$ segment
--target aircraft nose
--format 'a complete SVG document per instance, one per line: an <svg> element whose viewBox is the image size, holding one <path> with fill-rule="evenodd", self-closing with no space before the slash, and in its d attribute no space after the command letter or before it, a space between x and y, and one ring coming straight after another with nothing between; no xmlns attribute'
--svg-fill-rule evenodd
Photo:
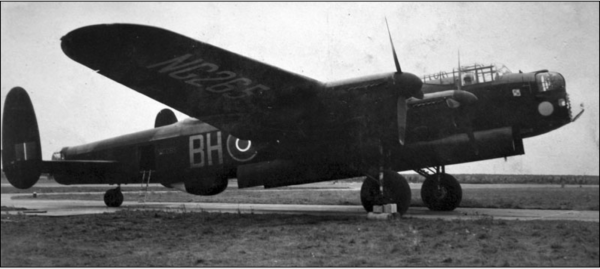
<svg viewBox="0 0 600 269"><path fill-rule="evenodd" d="M544 121L548 124L547 128L556 128L572 121L573 117L572 116L571 106L568 94L566 91L566 84L565 79L559 72L539 72L535 76L537 84L537 94L535 94L536 100L538 104L537 108L537 112L542 116Z"/></svg>

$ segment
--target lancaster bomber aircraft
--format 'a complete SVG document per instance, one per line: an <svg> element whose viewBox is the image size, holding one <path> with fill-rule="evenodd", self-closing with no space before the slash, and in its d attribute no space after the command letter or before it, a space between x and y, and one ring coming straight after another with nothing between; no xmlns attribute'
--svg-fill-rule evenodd
<svg viewBox="0 0 600 269"><path fill-rule="evenodd" d="M456 70L419 77L402 70L392 42L395 72L335 82L320 82L163 29L148 26L124 24L110 24L80 27L61 38L61 48L68 57L98 73L192 117L179 122L171 110L166 109L157 114L154 128L79 146L65 147L53 154L51 161L42 160L40 138L33 105L26 91L18 87L12 89L6 98L2 130L3 140L3 164L8 181L18 189L30 189L38 180L41 173L51 173L59 184L108 184L118 186L106 192L104 199L108 207L119 207L124 199L120 188L122 184L159 183L168 188L177 188L195 195L215 195L225 191L229 178L237 178L239 188L262 186L268 188L365 176L360 195L362 204L369 213L376 205L395 204L400 215L405 213L412 199L408 182L397 172L413 170L426 177L421 192L422 201L432 210L450 211L459 206L462 198L461 186L455 178L444 172L447 165L525 154L522 139L548 132L574 121L562 74L546 70L514 73L499 65L458 66Z"/></svg>

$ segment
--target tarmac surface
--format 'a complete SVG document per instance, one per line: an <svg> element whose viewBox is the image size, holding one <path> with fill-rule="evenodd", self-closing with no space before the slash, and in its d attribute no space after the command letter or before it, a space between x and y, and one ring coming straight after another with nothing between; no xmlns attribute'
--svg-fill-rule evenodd
<svg viewBox="0 0 600 269"><path fill-rule="evenodd" d="M20 214L59 217L57 216L65 216L109 213L121 210L155 210L177 212L213 212L255 214L299 214L322 215L341 215L367 218L367 214L361 206L335 205L300 205L278 204L248 204L226 203L189 203L173 202L169 203L126 201L118 208L109 208L101 201L67 200L46 200L42 198L32 199L11 199L16 196L29 196L33 194L1 194L1 205L10 208L24 208L28 210L18 211L3 211L2 214ZM411 207L403 217L410 218L443 219L447 220L462 219L476 219L491 217L495 219L516 220L566 220L599 222L599 211L551 210L505 209L471 208L459 208L451 212L433 212L424 207ZM313 184L277 189L282 191L293 189L305 189L309 191L333 189L343 189L354 190L360 187L360 183L339 184L337 185L329 183L327 185L321 184ZM463 188L473 188L485 187L480 184L463 184ZM126 198L139 196L139 192L124 192ZM506 189L506 185L492 184L497 187ZM411 184L411 188L418 188L422 184ZM98 185L110 189L107 185ZM524 188L522 184L514 184Z"/></svg>
<svg viewBox="0 0 600 269"><path fill-rule="evenodd" d="M570 184L562 186L558 184L468 184L462 183L460 188L467 189L483 189L506 188L589 188L599 188L599 185L582 185ZM338 183L327 182L323 183L315 183L300 185L281 187L275 189L278 190L296 190L300 189L313 190L360 190L362 183L358 182L346 182ZM67 187L74 188L94 187L107 189L115 188L115 186L103 184L71 185L61 185L54 182L37 182L34 187L51 188L63 188ZM228 189L237 189L237 180L230 180L228 187ZM410 189L421 189L422 183L409 183ZM1 188L14 188L8 183L1 183ZM166 188L159 184L149 184L150 187L158 187L166 189ZM122 186L131 187L140 187L140 184L130 184ZM262 190L264 187L254 187L247 190Z"/></svg>

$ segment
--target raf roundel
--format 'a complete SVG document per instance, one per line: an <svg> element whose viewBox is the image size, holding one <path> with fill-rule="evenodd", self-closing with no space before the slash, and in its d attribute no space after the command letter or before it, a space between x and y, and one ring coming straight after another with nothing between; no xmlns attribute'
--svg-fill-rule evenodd
<svg viewBox="0 0 600 269"><path fill-rule="evenodd" d="M256 148L252 147L252 142L249 140L242 140L233 136L229 135L227 141L227 149L230 156L235 160L239 162L246 162L252 160L257 154Z"/></svg>

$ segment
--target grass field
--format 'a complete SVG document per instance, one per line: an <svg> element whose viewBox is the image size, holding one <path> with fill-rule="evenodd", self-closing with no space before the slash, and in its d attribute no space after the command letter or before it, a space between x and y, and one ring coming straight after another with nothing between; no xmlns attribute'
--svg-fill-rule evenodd
<svg viewBox="0 0 600 269"><path fill-rule="evenodd" d="M599 225L593 222L551 221L506 221L483 217L476 220L457 220L453 221L403 218L386 221L373 221L355 217L263 214L244 214L137 211L121 211L112 214L60 217L41 217L21 215L2 215L0 265L8 267L152 267L156 266L197 267L287 267L431 267L477 267L500 266L527 267L599 267ZM465 188L462 207L533 208L589 210L598 210L599 193L597 186L535 187L528 186L523 188ZM210 197L196 196L175 191L149 194L148 201L254 203L326 204L360 205L359 191L353 190L318 190L272 189L239 190L232 188L219 195ZM38 189L39 198L63 199L68 198L102 200L102 192L108 188L83 186L78 188L51 187ZM422 206L419 190L413 190L412 206ZM55 194L63 191L99 191L101 194ZM125 193L126 200L135 201L139 196L138 192ZM138 184L123 189L140 191ZM150 190L168 190L159 186ZM15 188L1 188L4 193ZM2 211L16 210L3 207Z"/></svg>
<svg viewBox="0 0 600 269"><path fill-rule="evenodd" d="M557 187L530 187L526 188L468 188L463 190L463 200L460 207L495 208L532 209L595 210L599 210L600 196L597 187L567 187L563 188ZM146 202L193 202L218 203L293 204L344 205L361 205L359 190L247 190L229 189L217 196L196 196L176 191L170 192L149 193ZM38 199L71 199L103 201L103 194L61 194L45 195L41 192ZM411 206L424 206L420 198L420 190L413 190ZM139 198L139 192L125 193L125 200L134 201ZM31 199L31 195L23 197L14 197L18 199Z"/></svg>
<svg viewBox="0 0 600 269"><path fill-rule="evenodd" d="M429 266L467 266L570 267L575 266L598 267L599 228L597 223L555 221L507 221L484 218L473 221L455 221L404 219L385 221L371 221L357 218L329 216L180 213L122 211L117 213L63 218L12 216L2 216L1 237L1 266L72 267L99 266L103 267L198 266L254 267L259 266L345 267L366 266L420 267Z"/></svg>

